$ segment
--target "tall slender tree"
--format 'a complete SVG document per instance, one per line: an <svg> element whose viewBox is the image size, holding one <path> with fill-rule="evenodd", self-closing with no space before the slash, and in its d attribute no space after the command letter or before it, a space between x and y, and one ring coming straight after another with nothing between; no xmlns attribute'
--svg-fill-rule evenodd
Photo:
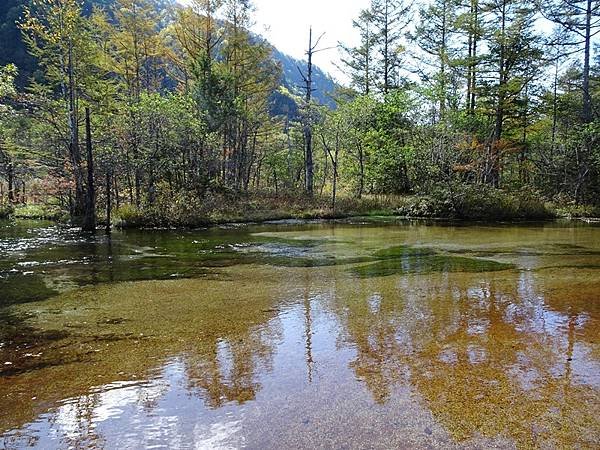
<svg viewBox="0 0 600 450"><path fill-rule="evenodd" d="M370 12L370 16L374 27L375 39L379 55L378 62L375 68L375 72L378 78L378 82L380 90L384 95L389 93L393 89L398 86L399 80L399 70L401 65L403 49L402 42L403 35L411 21L411 15L412 5L401 0L372 0Z"/></svg>
<svg viewBox="0 0 600 450"><path fill-rule="evenodd" d="M353 22L353 26L358 32L360 36L360 43L355 47L346 46L341 43L339 45L342 52L343 71L348 71L351 85L359 94L369 95L372 91L374 82L375 43L376 37L374 31L372 12L368 10L362 10L357 18Z"/></svg>

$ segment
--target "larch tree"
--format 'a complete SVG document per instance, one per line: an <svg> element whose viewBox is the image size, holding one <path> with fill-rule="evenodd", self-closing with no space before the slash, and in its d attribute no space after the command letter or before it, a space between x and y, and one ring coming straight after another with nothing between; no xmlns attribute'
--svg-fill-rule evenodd
<svg viewBox="0 0 600 450"><path fill-rule="evenodd" d="M489 51L486 56L487 100L493 110L493 128L492 139L487 143L484 160L484 168L482 174L484 182L499 186L501 161L504 154L514 150L509 140L504 140L506 129L506 121L519 116L519 102L529 85L539 74L537 69L541 61L542 54L539 37L534 31L535 9L520 0L491 0L482 5L487 14L487 28L486 39Z"/></svg>
<svg viewBox="0 0 600 450"><path fill-rule="evenodd" d="M385 95L398 86L399 82L399 76L404 48L402 44L403 35L410 23L412 6L401 0L372 0L370 10L378 56L375 71L380 91Z"/></svg>
<svg viewBox="0 0 600 450"><path fill-rule="evenodd" d="M454 39L456 35L457 9L456 0L436 0L429 5L420 9L419 14L419 21L414 34L414 38L420 49L427 57L422 59L433 68L428 75L431 80L433 95L438 104L438 120L443 121L445 117L448 104L451 99L451 85L455 79L456 65L456 52L454 46Z"/></svg>
<svg viewBox="0 0 600 450"><path fill-rule="evenodd" d="M43 73L43 80L31 82L31 91L38 100L38 106L44 113L45 121L62 139L67 150L69 171L72 175L74 196L70 209L72 217L79 218L84 216L86 183L85 170L81 153L80 128L83 122L79 104L94 98L99 81L103 76L103 71L98 68L97 61L98 49L88 20L83 16L80 3L75 0L46 0L33 2L32 7L26 8L24 17L20 25L29 50L36 58ZM56 117L57 111L61 117Z"/></svg>
<svg viewBox="0 0 600 450"><path fill-rule="evenodd" d="M342 51L342 56L341 60L343 64L342 70L348 71L351 87L361 94L370 95L373 89L374 82L375 40L375 36L372 16L370 10L362 10L357 18L353 22L354 29L358 31L360 38L360 43L354 47L347 46L340 43L340 47Z"/></svg>

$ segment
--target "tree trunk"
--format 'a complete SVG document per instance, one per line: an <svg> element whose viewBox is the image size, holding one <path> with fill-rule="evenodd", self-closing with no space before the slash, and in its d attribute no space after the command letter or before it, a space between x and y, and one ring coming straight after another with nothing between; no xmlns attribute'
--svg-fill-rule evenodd
<svg viewBox="0 0 600 450"><path fill-rule="evenodd" d="M387 95L389 91L389 66L390 62L389 57L389 7L388 0L385 0L385 21L383 33L384 45L384 95Z"/></svg>
<svg viewBox="0 0 600 450"><path fill-rule="evenodd" d="M585 124L592 122L592 102L590 88L590 65L591 43L591 30L592 8L592 0L587 0L585 35L584 69L583 70L583 120Z"/></svg>
<svg viewBox="0 0 600 450"><path fill-rule="evenodd" d="M112 208L111 193L111 180L110 169L107 168L106 173L105 185L106 205L106 225L105 229L107 235L111 233L111 212Z"/></svg>
<svg viewBox="0 0 600 450"><path fill-rule="evenodd" d="M88 107L85 111L86 147L87 165L87 189L85 199L85 212L82 224L82 231L89 232L95 232L96 228L95 190L94 181L94 168L92 148L92 140L90 118L90 111Z"/></svg>
<svg viewBox="0 0 600 450"><path fill-rule="evenodd" d="M479 19L479 11L478 0L471 0L471 11L473 16L472 33L471 75L470 100L469 102L470 110L471 115L475 114L476 102L477 60L478 34L479 27L478 23Z"/></svg>
<svg viewBox="0 0 600 450"><path fill-rule="evenodd" d="M360 175L359 184L358 199L361 199L363 195L364 191L365 166L364 156L364 152L362 146L363 145L359 145L358 153L359 155L359 163Z"/></svg>
<svg viewBox="0 0 600 450"><path fill-rule="evenodd" d="M314 191L314 173L312 123L311 111L312 91L312 58L314 49L312 42L312 27L309 33L308 62L308 69L307 76L305 80L306 84L306 99L305 97L307 111L306 112L307 116L305 119L304 133L305 137L305 155L306 177L305 181L307 194L312 198Z"/></svg>
<svg viewBox="0 0 600 450"><path fill-rule="evenodd" d="M9 162L7 167L8 183L8 199L10 204L14 204L15 202L14 181L14 168L12 162Z"/></svg>
<svg viewBox="0 0 600 450"><path fill-rule="evenodd" d="M495 187L499 187L499 143L502 137L505 112L505 92L507 80L506 69L506 45L505 41L506 33L506 11L507 1L503 0L502 9L501 25L499 65L498 84L498 93L495 122L494 138L489 150L488 161L489 167L490 183Z"/></svg>
<svg viewBox="0 0 600 450"><path fill-rule="evenodd" d="M72 214L76 217L81 217L84 212L84 206L85 196L83 175L79 145L78 122L78 112L77 103L76 84L74 71L73 50L71 41L69 41L68 56L68 66L67 70L68 74L69 92L69 119L70 135L69 152L75 183L75 203Z"/></svg>

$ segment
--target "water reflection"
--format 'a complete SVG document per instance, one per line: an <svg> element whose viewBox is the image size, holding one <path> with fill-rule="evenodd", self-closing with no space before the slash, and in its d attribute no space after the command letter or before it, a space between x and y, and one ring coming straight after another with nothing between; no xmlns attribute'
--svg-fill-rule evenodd
<svg viewBox="0 0 600 450"><path fill-rule="evenodd" d="M499 447L544 448L596 447L600 437L600 276L587 263L597 261L598 231L584 230L575 243L564 243L559 254L524 255L514 251L490 252L494 261L516 267L505 271L406 273L358 278L348 269L365 263L303 267L251 261L223 267L211 278L112 284L70 291L48 301L11 307L12 320L22 319L39 340L5 341L0 349L0 360L12 363L0 368L0 422L5 446L143 448L152 446L229 448L354 447L367 442L374 447ZM261 246L281 249L282 240L311 238L311 245L293 248L305 258L328 256L365 258L390 245L437 245L437 253L464 247L473 238L466 229L396 229L314 228L276 233L279 241ZM538 270L549 262L570 267ZM532 236L540 230L522 229L515 232ZM572 240L574 231L566 228L564 240ZM563 236L555 229L549 230L553 240ZM587 265L571 267L575 259Z"/></svg>

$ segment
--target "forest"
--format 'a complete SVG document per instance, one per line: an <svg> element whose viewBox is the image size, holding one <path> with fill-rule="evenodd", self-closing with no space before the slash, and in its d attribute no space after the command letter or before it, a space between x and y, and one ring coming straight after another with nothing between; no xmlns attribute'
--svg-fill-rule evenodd
<svg viewBox="0 0 600 450"><path fill-rule="evenodd" d="M2 62L0 77L0 215L68 220L90 231L99 226L196 226L213 222L303 217L335 217L353 214L376 214L473 219L536 219L560 216L594 216L600 213L600 0L435 0L425 3L397 0L374 0L353 22L358 45L340 42L338 48L321 53L320 31L306 26L306 60L296 67L302 83L285 87L281 63L274 58L275 47L251 31L255 8L250 0L193 0L188 7L162 0L113 0L93 3L76 0L14 1L2 27L14 26L19 60ZM341 52L341 71L349 76L349 83L340 83L327 102L316 92L314 76L317 58L331 58L331 52Z"/></svg>

